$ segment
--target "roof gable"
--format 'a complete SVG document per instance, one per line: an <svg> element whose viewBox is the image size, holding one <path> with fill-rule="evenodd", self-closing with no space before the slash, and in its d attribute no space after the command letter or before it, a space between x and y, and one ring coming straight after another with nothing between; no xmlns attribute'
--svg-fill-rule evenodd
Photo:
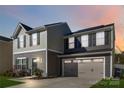
<svg viewBox="0 0 124 93"><path fill-rule="evenodd" d="M32 28L22 23L18 23L18 24L14 33L13 34L12 38L16 38L20 32L22 28L23 29L26 31L32 30Z"/></svg>

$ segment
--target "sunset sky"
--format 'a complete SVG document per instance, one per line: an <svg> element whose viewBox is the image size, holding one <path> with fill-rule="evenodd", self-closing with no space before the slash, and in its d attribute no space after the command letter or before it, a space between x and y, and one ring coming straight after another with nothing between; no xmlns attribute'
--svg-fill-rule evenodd
<svg viewBox="0 0 124 93"><path fill-rule="evenodd" d="M116 39L116 45L122 50L124 50L124 6L89 6L83 5L81 6L0 6L0 35L10 37L15 30L16 26L17 26L18 22L22 22L32 27L35 27L40 26L46 24L60 22L67 22L73 32L77 30L83 29L89 27L106 24L115 23Z"/></svg>

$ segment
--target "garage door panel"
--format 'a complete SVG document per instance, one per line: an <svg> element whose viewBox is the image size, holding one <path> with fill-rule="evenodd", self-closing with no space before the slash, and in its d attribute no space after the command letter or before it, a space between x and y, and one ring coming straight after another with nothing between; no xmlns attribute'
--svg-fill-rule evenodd
<svg viewBox="0 0 124 93"><path fill-rule="evenodd" d="M74 77L78 76L78 63L64 63L64 76L71 77L73 76Z"/></svg>
<svg viewBox="0 0 124 93"><path fill-rule="evenodd" d="M95 58L91 60L90 59L82 60L79 61L79 59L76 64L76 60L71 61L75 63L69 63L71 64L67 63L64 63L64 76L76 76L85 78L89 77L87 78L103 78L104 74L103 76L104 72L103 71L104 67L103 69L104 65L104 59L103 58L99 59L95 59Z"/></svg>
<svg viewBox="0 0 124 93"><path fill-rule="evenodd" d="M98 77L102 78L103 76L103 64L101 61L100 63L96 62L92 62L88 63L79 63L78 66L78 76L81 77Z"/></svg>

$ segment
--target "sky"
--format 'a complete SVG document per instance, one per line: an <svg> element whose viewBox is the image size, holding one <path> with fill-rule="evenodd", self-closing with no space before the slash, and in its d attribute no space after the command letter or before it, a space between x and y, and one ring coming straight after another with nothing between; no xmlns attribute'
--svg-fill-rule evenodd
<svg viewBox="0 0 124 93"><path fill-rule="evenodd" d="M108 24L115 23L116 45L117 46L123 51L124 51L124 6L111 6L103 5L105 6L95 5L97 6L89 5L84 5L80 6L76 5L72 6L44 6L46 5L38 6L30 6L32 5L24 6L2 6L1 4L0 9L0 35L6 36L8 37L12 36L13 32L14 32L16 27L19 22L21 22L27 25L32 27L36 27L47 24L61 22L67 22L72 31L74 32L78 30L100 25L104 25Z"/></svg>

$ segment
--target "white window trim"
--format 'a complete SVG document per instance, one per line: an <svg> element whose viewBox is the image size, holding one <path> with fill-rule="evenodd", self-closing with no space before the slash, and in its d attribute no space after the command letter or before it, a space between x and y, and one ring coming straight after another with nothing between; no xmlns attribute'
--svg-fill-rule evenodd
<svg viewBox="0 0 124 93"><path fill-rule="evenodd" d="M87 35L82 35L81 38L81 47L88 47L89 45L89 36ZM86 44L85 45L83 41L85 41ZM82 40L85 38L87 40ZM87 41L87 42L86 43L86 41Z"/></svg>
<svg viewBox="0 0 124 93"><path fill-rule="evenodd" d="M19 40L20 48L24 48L24 36L22 34L20 37L19 35Z"/></svg>
<svg viewBox="0 0 124 93"><path fill-rule="evenodd" d="M68 48L71 49L75 48L75 37L72 37L68 38ZM70 46L70 44L73 44L73 47Z"/></svg>
<svg viewBox="0 0 124 93"><path fill-rule="evenodd" d="M21 60L21 65L20 63L21 67L21 71L22 70L23 62L22 61L23 59L27 59L27 57L19 57L15 59ZM15 65L17 65L16 63Z"/></svg>
<svg viewBox="0 0 124 93"><path fill-rule="evenodd" d="M38 49L25 51L19 52L13 52L13 54L19 54L28 53L41 51L46 51L46 47L45 49Z"/></svg>
<svg viewBox="0 0 124 93"><path fill-rule="evenodd" d="M105 32L98 32L96 33L96 46L105 45ZM104 40L99 43L100 40ZM100 34L102 34L102 36ZM100 36L99 35L100 35Z"/></svg>
<svg viewBox="0 0 124 93"><path fill-rule="evenodd" d="M37 45L37 33L33 33L32 36L32 45L35 46Z"/></svg>

